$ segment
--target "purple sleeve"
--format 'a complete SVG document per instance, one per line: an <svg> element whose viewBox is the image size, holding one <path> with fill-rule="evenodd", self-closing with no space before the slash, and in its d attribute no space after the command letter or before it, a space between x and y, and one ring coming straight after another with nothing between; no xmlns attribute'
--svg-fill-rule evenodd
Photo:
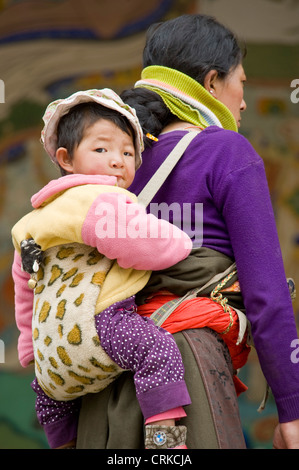
<svg viewBox="0 0 299 470"><path fill-rule="evenodd" d="M77 432L78 419L81 401L78 399L64 402L51 399L46 395L39 385L35 378L31 385L33 390L37 393L35 408L38 420L42 426L46 435L50 448L56 448L66 444L76 438Z"/></svg>
<svg viewBox="0 0 299 470"><path fill-rule="evenodd" d="M247 316L251 323L253 338L263 372L271 388L276 401L280 422L290 421L299 418L299 363L292 361L292 341L298 338L293 309L287 283L275 221L263 163L261 159L254 158L245 165L229 172L218 187L218 207L224 215L237 266L240 284L243 295ZM255 154L250 144L243 143L238 157L245 153Z"/></svg>

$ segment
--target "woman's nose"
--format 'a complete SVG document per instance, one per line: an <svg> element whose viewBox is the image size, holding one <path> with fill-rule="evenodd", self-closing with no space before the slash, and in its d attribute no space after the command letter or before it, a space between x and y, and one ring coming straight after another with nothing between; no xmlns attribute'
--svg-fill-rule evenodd
<svg viewBox="0 0 299 470"><path fill-rule="evenodd" d="M244 99L243 98L241 104L240 109L242 112L246 110L247 106L247 105Z"/></svg>

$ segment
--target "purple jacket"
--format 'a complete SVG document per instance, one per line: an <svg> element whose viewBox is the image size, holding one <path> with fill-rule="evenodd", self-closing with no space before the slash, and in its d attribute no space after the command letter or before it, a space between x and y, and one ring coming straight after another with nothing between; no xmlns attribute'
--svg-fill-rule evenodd
<svg viewBox="0 0 299 470"><path fill-rule="evenodd" d="M298 338L292 305L287 283L263 161L244 137L238 133L212 126L200 133L192 142L187 151L154 198L151 203L179 204L183 208L183 203L203 203L203 235L202 246L221 252L236 261L241 289L247 316L251 323L253 338L262 369L275 398L280 422L290 421L299 418L299 364L292 359L294 350L291 342ZM143 153L143 163L138 171L130 190L137 195L185 132L178 130L159 136L159 141ZM190 237L194 236L194 227L183 226ZM197 211L193 211L192 222L196 225L195 215ZM196 235L195 242L199 242Z"/></svg>

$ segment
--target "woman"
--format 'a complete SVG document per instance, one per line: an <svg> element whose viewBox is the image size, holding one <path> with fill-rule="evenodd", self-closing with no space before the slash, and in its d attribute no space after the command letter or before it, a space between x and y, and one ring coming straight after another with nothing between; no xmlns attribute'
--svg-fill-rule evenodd
<svg viewBox="0 0 299 470"><path fill-rule="evenodd" d="M243 88L246 78L242 63L243 54L233 34L213 19L202 15L184 15L180 17L152 27L149 31L144 51L142 76L133 89L123 93L122 98L135 109L144 131L153 141L144 152L142 165L130 190L138 195L175 145L191 127L196 127L198 134L152 201L153 205L178 203L182 207L187 201L191 206L192 219L189 230L196 225L196 203L203 203L203 238L193 229L194 251L187 264L153 275L147 287L139 296L140 314L148 314L147 299L156 299L158 304L162 302L158 294L163 289L179 296L184 295L190 288L197 287L200 273L200 261L212 263L211 274L219 272L223 259L236 262L238 280L247 317L251 325L251 331L262 369L276 401L279 420L274 439L274 448L299 448L299 365L291 361L291 342L298 337L287 284L263 163L246 139L237 133L241 120L241 113L247 108L243 96ZM110 391L110 399L98 396L83 404L79 426L78 446L88 446L96 432L90 421L91 415L100 417L101 401L116 413L112 419L108 410L106 418L111 423L117 419L117 409L126 409L119 400L118 387L129 386L118 383ZM188 412L189 448L214 447L215 436L210 435L205 445L195 437L203 413L204 391L192 391L192 383L197 380L192 369L190 387L193 410ZM204 329L194 333L202 344L201 354L211 347L211 353L219 362L225 353L214 350L212 336ZM187 384L192 360L187 347L180 344L185 334L177 333L185 363ZM235 442L225 438L223 445L218 434L216 447L243 447L241 436ZM224 424L222 435L240 434L238 422ZM219 409L210 401L214 423ZM234 293L227 293L230 304L234 306ZM208 398L212 393L204 376ZM236 402L232 390L228 401ZM199 304L198 316L206 307ZM197 342L190 340L191 348ZM169 324L174 321L170 315ZM114 432L110 425L110 435Z"/></svg>

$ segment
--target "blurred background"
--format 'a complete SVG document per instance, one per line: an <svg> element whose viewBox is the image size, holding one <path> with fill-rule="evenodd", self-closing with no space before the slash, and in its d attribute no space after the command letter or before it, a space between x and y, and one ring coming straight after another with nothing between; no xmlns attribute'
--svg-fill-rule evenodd
<svg viewBox="0 0 299 470"><path fill-rule="evenodd" d="M30 386L34 371L19 367L16 348L18 333L15 326L11 269L13 254L10 231L15 222L30 209L30 197L52 178L60 176L45 154L39 141L43 113L48 102L82 89L111 87L117 92L132 86L140 76L142 52L147 28L150 24L187 13L203 13L212 15L232 29L246 45L248 52L244 64L248 80L245 90L247 112L243 115L241 133L247 137L264 160L287 274L299 283L299 0L170 0L84 0L0 0L0 301L0 449L47 449L47 443L35 417L34 396ZM249 448L271 448L271 439L277 419L275 406L271 398L262 414L257 411L264 393L264 381L254 351L241 374L249 389L239 400L244 433ZM299 316L299 299L293 303L297 321Z"/></svg>

